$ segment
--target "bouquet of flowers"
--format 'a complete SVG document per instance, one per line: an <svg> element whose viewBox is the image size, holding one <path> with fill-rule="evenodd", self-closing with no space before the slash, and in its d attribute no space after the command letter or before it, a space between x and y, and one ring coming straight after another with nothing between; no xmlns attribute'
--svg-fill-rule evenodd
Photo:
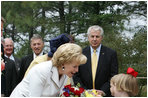
<svg viewBox="0 0 148 98"><path fill-rule="evenodd" d="M85 90L84 95L86 97L102 97L106 95L98 92L100 91L93 89L91 90Z"/></svg>
<svg viewBox="0 0 148 98"><path fill-rule="evenodd" d="M64 92L59 96L64 97L80 97L81 95L82 93L83 95L84 90L85 89L78 86L76 86L76 87L71 85L71 84L64 86L63 90Z"/></svg>
<svg viewBox="0 0 148 98"><path fill-rule="evenodd" d="M104 97L100 94L102 93L100 93L96 90L95 89L91 90L86 90L83 88L81 88L79 82L76 86L72 86L71 84L65 86L64 85L63 92L60 96L61 97Z"/></svg>

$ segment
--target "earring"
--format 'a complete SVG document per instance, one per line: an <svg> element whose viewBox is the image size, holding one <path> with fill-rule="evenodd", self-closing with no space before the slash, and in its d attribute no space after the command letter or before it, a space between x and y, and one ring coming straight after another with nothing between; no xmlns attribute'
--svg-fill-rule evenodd
<svg viewBox="0 0 148 98"><path fill-rule="evenodd" d="M63 72L65 69L64 65L62 68Z"/></svg>

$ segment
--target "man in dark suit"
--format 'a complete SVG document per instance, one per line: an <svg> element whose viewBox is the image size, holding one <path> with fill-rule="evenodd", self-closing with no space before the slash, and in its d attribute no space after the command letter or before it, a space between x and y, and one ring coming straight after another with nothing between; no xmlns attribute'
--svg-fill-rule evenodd
<svg viewBox="0 0 148 98"><path fill-rule="evenodd" d="M21 64L20 71L19 82L22 80L25 74L25 73L27 70L31 62L38 56L44 55L46 53L43 53L44 43L41 36L37 34L34 34L32 38L31 37L31 41L30 45L33 51L33 53L26 56L21 59Z"/></svg>
<svg viewBox="0 0 148 98"><path fill-rule="evenodd" d="M73 77L75 84L79 82L83 88L84 87L86 89L96 89L102 93L105 93L107 97L108 96L111 96L110 91L110 81L111 77L118 73L118 66L117 55L115 51L102 45L101 42L103 38L104 32L103 34L103 29L99 26L95 25L90 27L89 28L87 32L88 34L88 40L90 45L83 49L83 54L86 55L87 59L87 63L80 66L79 65L79 70L77 74ZM96 56L96 63L94 60L94 53ZM95 68L94 66L95 64ZM94 52L95 51L97 52Z"/></svg>
<svg viewBox="0 0 148 98"><path fill-rule="evenodd" d="M5 57L6 57L14 61L17 73L17 76L19 76L20 67L20 63L21 63L20 59L19 59L13 55L14 48L14 44L13 40L9 38L5 38L4 40L6 41L4 41L5 45L4 49L5 53Z"/></svg>
<svg viewBox="0 0 148 98"><path fill-rule="evenodd" d="M1 97L9 97L11 93L16 86L17 84L17 79L18 81L17 76L17 72L15 68L15 65L13 61L9 59L4 56L4 50L5 42L3 38L3 25L5 21L3 17L1 17Z"/></svg>
<svg viewBox="0 0 148 98"><path fill-rule="evenodd" d="M1 68L1 96L4 97L9 97L11 93L16 86L17 84L17 79L18 81L17 77L17 73L15 67L15 65L13 61L9 59L4 56L4 51L2 43L1 46L1 57L3 60L1 61L2 63L4 59L4 65L5 66L2 70Z"/></svg>

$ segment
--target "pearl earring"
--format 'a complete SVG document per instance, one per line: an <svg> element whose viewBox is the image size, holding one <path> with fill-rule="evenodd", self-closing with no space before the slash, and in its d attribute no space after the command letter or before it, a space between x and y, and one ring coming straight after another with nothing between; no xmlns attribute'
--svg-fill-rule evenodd
<svg viewBox="0 0 148 98"><path fill-rule="evenodd" d="M65 69L64 65L62 68L63 72Z"/></svg>

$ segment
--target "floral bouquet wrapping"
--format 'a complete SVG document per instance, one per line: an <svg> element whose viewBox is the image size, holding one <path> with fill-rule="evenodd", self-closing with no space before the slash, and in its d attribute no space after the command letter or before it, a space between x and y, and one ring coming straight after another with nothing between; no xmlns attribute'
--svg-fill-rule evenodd
<svg viewBox="0 0 148 98"><path fill-rule="evenodd" d="M102 97L105 95L102 95L102 94L98 92L99 91L94 89L90 90L86 90L83 88L81 88L79 83L78 82L77 86L72 86L71 84L64 86L63 91L63 93L59 96L62 97Z"/></svg>
<svg viewBox="0 0 148 98"><path fill-rule="evenodd" d="M77 87L71 86L71 84L68 85L64 86L63 90L64 92L59 96L62 97L79 97L83 94L84 90L83 88L76 86Z"/></svg>

